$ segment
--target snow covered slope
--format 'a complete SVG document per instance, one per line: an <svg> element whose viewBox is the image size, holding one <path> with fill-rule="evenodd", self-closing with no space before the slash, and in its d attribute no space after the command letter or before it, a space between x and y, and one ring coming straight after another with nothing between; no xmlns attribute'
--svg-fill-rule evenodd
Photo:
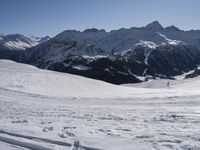
<svg viewBox="0 0 200 150"><path fill-rule="evenodd" d="M42 70L32 66L13 62L8 60L0 60L0 78L4 80L0 80L0 88L13 91L24 92L33 94L37 94L49 96L71 97L77 98L75 97L82 98L86 97L97 98L106 98L113 97L117 98L124 97L132 97L135 93L137 91L135 88L135 92L131 88L123 87L96 80L91 79L78 76L74 75L44 70ZM146 90L147 93L150 90Z"/></svg>
<svg viewBox="0 0 200 150"><path fill-rule="evenodd" d="M0 80L0 88L19 92L23 92L33 94L37 94L51 96L82 98L86 97L105 98L113 97L118 98L138 96L138 94L142 93L151 94L155 93L157 95L165 91L166 84L162 85L164 91L160 91L156 89L152 90L144 88L136 88L134 89L127 87L110 84L105 82L91 79L75 75L39 69L33 66L14 62L9 60L0 60L0 78L4 80ZM192 92L196 92L200 91L197 88L200 84L199 78L193 78L195 79L175 80L171 80L171 90L167 89L167 93L171 94L178 89L192 89L191 93ZM141 83L142 85L146 85L150 84L156 87L155 82L162 83L161 81L169 81L167 80L153 80L153 81ZM135 85L140 85L140 84L132 84ZM154 81L155 83L150 83Z"/></svg>
<svg viewBox="0 0 200 150"><path fill-rule="evenodd" d="M168 88L170 89L168 90L173 90L177 92L182 92L184 91L188 93L192 93L197 92L195 93L200 93L200 90L198 89L200 85L200 77L198 77L187 79L184 78L184 76L183 74L181 80L179 75L179 79L175 80L163 79L151 80L147 82L143 82L138 84L124 84L124 86L129 87L141 88L145 88L150 89L148 88L155 89L159 89L157 88L164 89ZM168 81L169 83L169 87L167 85ZM183 93L183 95L187 95L185 94Z"/></svg>
<svg viewBox="0 0 200 150"><path fill-rule="evenodd" d="M6 60L0 60L0 148L12 150L22 150L26 149L43 150L71 150L71 146L76 140L80 141L80 150L96 150L95 148L106 150L132 150L136 147L139 150L148 150L199 149L199 137L200 127L199 116L200 104L199 99L200 93L199 88L200 82L200 78L196 78L185 80L170 81L170 88L167 87L167 81L156 80L151 82L143 83L155 88L148 88L139 84L134 85L134 87L127 87L114 85L103 82L74 75L44 70L39 69L35 67Z"/></svg>
<svg viewBox="0 0 200 150"><path fill-rule="evenodd" d="M31 36L30 37L22 35L23 34L17 34L3 35L4 34L0 35L0 48L3 47L4 49L8 48L6 49L13 50L26 50L24 49L30 48L37 45L50 39L47 35L47 37L41 37L43 38Z"/></svg>

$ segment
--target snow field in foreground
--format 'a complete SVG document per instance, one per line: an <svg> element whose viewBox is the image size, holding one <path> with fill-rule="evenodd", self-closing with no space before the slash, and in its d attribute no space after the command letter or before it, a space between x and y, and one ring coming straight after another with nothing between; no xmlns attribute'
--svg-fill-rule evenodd
<svg viewBox="0 0 200 150"><path fill-rule="evenodd" d="M171 85L169 89L166 88L166 81L162 80L148 82L130 86L134 87L117 86L103 82L72 75L38 69L28 65L20 64L0 59L0 129L8 132L37 137L69 143L79 140L82 145L109 150L135 150L154 150L158 149L162 150L177 149L184 150L195 149L200 149L200 100L199 102L200 93L198 88L200 84L200 79L196 78L187 80L170 81ZM29 140L0 133L0 137L5 137L20 141L52 148L57 150L70 149L69 147L57 145L35 140ZM0 146L7 150L24 150L24 148L9 144L0 140Z"/></svg>

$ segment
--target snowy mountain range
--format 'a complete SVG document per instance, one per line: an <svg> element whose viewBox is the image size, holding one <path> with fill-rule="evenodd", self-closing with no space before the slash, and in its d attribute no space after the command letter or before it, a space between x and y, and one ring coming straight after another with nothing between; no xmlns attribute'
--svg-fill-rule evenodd
<svg viewBox="0 0 200 150"><path fill-rule="evenodd" d="M196 68L200 65L200 30L183 31L174 26L171 26L164 28L157 20L145 26L139 28L134 27L127 29L124 28L107 32L102 29L87 29L82 32L74 30L67 30L59 34L53 38L45 42L40 43L39 40L31 40L29 48L21 47L22 52L14 57L16 61L28 63L41 68L81 75L87 77L98 79L117 84L134 82L139 82L143 80L148 80L148 78L172 78L176 75L182 74ZM15 45L11 47L7 44L10 49L17 47L19 52L20 43ZM13 43L8 41L7 41L9 43Z"/></svg>
<svg viewBox="0 0 200 150"><path fill-rule="evenodd" d="M0 34L0 46L6 49L13 50L24 50L28 48L30 48L37 45L50 39L48 36L44 37L25 36L21 34L14 34L6 35Z"/></svg>
<svg viewBox="0 0 200 150"><path fill-rule="evenodd" d="M17 61L19 56L20 55L27 49L35 46L41 43L48 41L50 38L48 36L44 37L24 36L26 35L18 34L14 34L4 35L3 33L1 34L0 35L0 59L9 59Z"/></svg>
<svg viewBox="0 0 200 150"><path fill-rule="evenodd" d="M180 44L193 45L199 45L200 37L199 38L200 32L199 30L195 31L191 30L192 31L183 31L174 26L172 26L164 28L156 21L153 22L144 27L138 28L132 27L134 28L127 29L121 28L123 29L116 30L109 32L105 32L105 30L92 29L88 29L82 32L73 30L68 30L63 32L54 38L59 39L65 39L65 40L69 39L78 43L85 44L90 44L107 52L105 53L110 53L114 52L117 53L126 51L134 48L139 44L143 43L144 46L150 46L150 48L152 48L149 43L153 43L154 47L156 46L165 45L176 45Z"/></svg>

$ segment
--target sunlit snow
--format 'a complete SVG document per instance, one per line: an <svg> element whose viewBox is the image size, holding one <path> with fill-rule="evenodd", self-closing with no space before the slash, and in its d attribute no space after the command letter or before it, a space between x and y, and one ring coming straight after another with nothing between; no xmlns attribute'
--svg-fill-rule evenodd
<svg viewBox="0 0 200 150"><path fill-rule="evenodd" d="M65 74L51 71L41 70L32 66L21 64L6 60L0 60L0 143L0 149L5 150L25 150L27 145L33 148L53 150L71 150L70 146L64 146L63 143L73 145L74 141L79 141L82 149L87 149L86 147L108 150L146 150L191 149L200 149L199 135L200 129L200 101L199 103L200 92L199 88L200 82L200 78L197 78L185 80L181 79L172 81L166 80L155 80L138 84L131 84L119 86L70 74ZM167 87L167 82L171 83Z"/></svg>

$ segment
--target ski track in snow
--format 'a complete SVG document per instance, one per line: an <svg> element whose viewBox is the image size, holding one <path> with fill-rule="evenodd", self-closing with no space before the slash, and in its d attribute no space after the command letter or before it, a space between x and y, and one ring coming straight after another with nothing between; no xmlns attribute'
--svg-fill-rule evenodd
<svg viewBox="0 0 200 150"><path fill-rule="evenodd" d="M95 97L79 97L78 93L73 97L53 96L49 96L38 94L33 94L25 92L17 91L17 89L24 89L21 87L15 87L16 91L9 90L5 87L1 87L0 92L0 146L7 150L18 150L33 149L34 145L50 148L56 150L72 149L70 147L57 144L49 141L59 141L65 143L74 143L77 139L82 145L107 150L169 150L179 149L182 150L200 150L200 102L199 100L200 94L197 89L200 78L197 79L187 80L187 82L175 81L171 85L170 89L163 88L166 82L154 81L141 84L133 85L134 86L144 87L157 86L161 92L156 94L152 88L152 93L143 93L144 88L138 88L130 87L134 90L139 89L140 96L125 97L127 96L117 98L105 97L93 98ZM193 90L197 92L188 92L187 87L192 87L193 83L198 83ZM15 135L24 135L30 137L39 137L40 139L29 139L17 136ZM28 142L33 147L26 147ZM11 142L9 145L8 139L12 139ZM20 148L18 143L22 143ZM1 69L1 74L3 73L3 69ZM7 131L12 134L6 134ZM145 96L145 94L150 95L152 96ZM46 141L42 139L50 139ZM161 95L163 91L164 96ZM25 80L22 78L19 80Z"/></svg>

